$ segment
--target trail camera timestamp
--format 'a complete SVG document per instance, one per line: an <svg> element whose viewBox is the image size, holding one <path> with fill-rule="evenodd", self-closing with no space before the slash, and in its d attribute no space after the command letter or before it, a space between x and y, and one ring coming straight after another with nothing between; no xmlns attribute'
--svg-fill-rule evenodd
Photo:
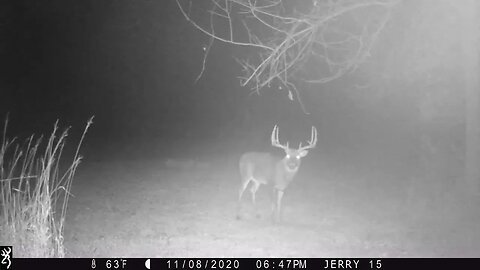
<svg viewBox="0 0 480 270"><path fill-rule="evenodd" d="M307 260L305 259L263 259L261 260L256 260L255 265L256 269L307 269Z"/></svg>

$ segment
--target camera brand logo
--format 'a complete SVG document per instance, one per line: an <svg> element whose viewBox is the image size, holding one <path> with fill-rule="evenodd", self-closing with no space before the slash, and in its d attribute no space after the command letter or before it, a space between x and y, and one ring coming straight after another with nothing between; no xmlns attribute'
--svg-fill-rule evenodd
<svg viewBox="0 0 480 270"><path fill-rule="evenodd" d="M12 260L11 260L13 255L12 250L13 249L12 246L0 246L0 260L1 258L0 265L0 270L13 269L11 268L12 264Z"/></svg>

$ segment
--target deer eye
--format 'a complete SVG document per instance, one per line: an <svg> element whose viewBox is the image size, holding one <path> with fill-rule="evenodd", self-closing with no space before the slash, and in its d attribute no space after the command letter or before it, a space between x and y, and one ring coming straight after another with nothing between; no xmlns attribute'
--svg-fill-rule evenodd
<svg viewBox="0 0 480 270"><path fill-rule="evenodd" d="M288 153L286 156L287 159L290 159L290 155Z"/></svg>
<svg viewBox="0 0 480 270"><path fill-rule="evenodd" d="M296 159L300 159L301 158L298 154L296 157Z"/></svg>

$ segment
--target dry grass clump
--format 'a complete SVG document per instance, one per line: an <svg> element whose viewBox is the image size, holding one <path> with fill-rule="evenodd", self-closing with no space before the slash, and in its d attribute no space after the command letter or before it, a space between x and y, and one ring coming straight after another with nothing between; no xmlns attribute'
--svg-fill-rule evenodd
<svg viewBox="0 0 480 270"><path fill-rule="evenodd" d="M86 133L92 122L93 116L87 123L74 154L72 163L65 169L61 170L62 153L66 144L66 138L68 134L68 127L61 133L58 127L58 120L54 125L53 130L46 143L42 143L42 137L36 138L33 134L21 144L17 142L16 138L11 139L7 138L8 117L5 121L0 149L0 242L9 245L13 245L15 257L65 257L65 251L63 241L64 222L73 178L77 168L82 158L79 154L79 150Z"/></svg>

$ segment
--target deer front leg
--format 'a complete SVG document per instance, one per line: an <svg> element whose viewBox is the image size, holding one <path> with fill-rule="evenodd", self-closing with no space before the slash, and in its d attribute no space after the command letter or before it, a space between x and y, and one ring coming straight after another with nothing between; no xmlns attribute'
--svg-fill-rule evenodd
<svg viewBox="0 0 480 270"><path fill-rule="evenodd" d="M275 188L274 190L275 198L275 202L274 200L272 215L274 223L277 223L281 222L281 202L285 191L278 189Z"/></svg>

